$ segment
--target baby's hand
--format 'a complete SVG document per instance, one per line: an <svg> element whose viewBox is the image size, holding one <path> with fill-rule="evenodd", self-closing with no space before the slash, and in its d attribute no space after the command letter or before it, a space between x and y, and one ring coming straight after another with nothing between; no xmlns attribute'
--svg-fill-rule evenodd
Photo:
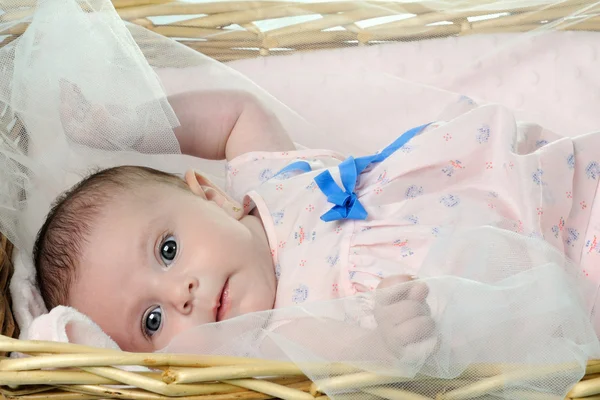
<svg viewBox="0 0 600 400"><path fill-rule="evenodd" d="M83 94L77 85L62 79L60 82L60 117L63 128L67 137L75 142L93 147L97 147L99 143L96 142L102 127L106 125L109 117L107 110L103 106L97 105L92 105Z"/></svg>
<svg viewBox="0 0 600 400"><path fill-rule="evenodd" d="M425 283L415 281L410 276L400 275L383 279L379 285L374 313L379 329L387 345L396 353L404 355L408 347L414 348L414 345L427 342L427 347L435 347L435 322L431 316L429 307L426 301L429 291ZM387 289L381 293L379 289ZM396 289L388 289L396 286Z"/></svg>
<svg viewBox="0 0 600 400"><path fill-rule="evenodd" d="M133 143L139 141L139 137L130 137L135 130L134 120L129 119L124 109L116 106L97 104L91 103L84 95L78 85L72 83L65 80L60 80L60 119L66 136L73 142L93 148L115 150L129 149Z"/></svg>

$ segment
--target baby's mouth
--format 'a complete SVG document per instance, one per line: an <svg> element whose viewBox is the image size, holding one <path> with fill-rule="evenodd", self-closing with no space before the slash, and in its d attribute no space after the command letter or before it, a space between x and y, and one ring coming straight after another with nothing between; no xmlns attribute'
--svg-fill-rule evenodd
<svg viewBox="0 0 600 400"><path fill-rule="evenodd" d="M219 301L219 306L217 307L216 320L217 322L223 320L230 307L229 294L229 277L225 283L220 296Z"/></svg>

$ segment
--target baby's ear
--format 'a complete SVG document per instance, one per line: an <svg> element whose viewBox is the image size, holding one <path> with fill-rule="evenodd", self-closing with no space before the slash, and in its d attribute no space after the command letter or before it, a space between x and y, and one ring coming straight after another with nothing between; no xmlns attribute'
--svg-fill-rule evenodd
<svg viewBox="0 0 600 400"><path fill-rule="evenodd" d="M185 175L185 180L191 191L198 196L199 196L208 201L212 201L224 210L229 215L238 220L243 217L243 209L241 205L216 185L203 175L193 170L188 170Z"/></svg>

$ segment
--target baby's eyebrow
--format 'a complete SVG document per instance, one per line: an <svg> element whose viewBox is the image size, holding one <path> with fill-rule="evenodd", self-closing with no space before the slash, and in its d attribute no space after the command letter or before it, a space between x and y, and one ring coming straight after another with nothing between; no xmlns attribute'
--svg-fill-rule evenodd
<svg viewBox="0 0 600 400"><path fill-rule="evenodd" d="M136 247L140 262L140 266L147 266L149 261L148 258L148 252L153 250L154 239L151 237L150 230L150 225L146 225L141 231L137 239L137 245Z"/></svg>
<svg viewBox="0 0 600 400"><path fill-rule="evenodd" d="M141 338L143 343L147 343L148 340L142 331L143 323L142 319L146 310L144 309L140 309L140 304L137 300L129 303L128 310L125 310L125 328L128 333L127 337L128 343L131 348L135 347L136 343L139 344Z"/></svg>
<svg viewBox="0 0 600 400"><path fill-rule="evenodd" d="M140 231L140 235L137 239L137 250L139 254L140 258L140 266L147 267L150 261L148 257L149 253L154 254L154 250L155 242L158 238L158 230L154 228L158 226L161 218L159 216L155 216L155 217L149 220L145 223Z"/></svg>

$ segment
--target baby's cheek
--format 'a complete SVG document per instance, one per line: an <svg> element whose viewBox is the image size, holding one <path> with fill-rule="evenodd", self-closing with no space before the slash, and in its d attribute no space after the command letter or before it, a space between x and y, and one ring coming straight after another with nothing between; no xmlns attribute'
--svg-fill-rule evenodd
<svg viewBox="0 0 600 400"><path fill-rule="evenodd" d="M179 334L196 327L202 324L195 321L190 318L190 319L185 320L167 321L167 325L165 329L161 330L160 334L155 337L153 341L154 345L154 350L159 350L165 347L170 344L173 339Z"/></svg>
<svg viewBox="0 0 600 400"><path fill-rule="evenodd" d="M240 309L239 315L270 310L273 308L274 300L274 293L270 289L266 288L259 287L255 287L255 289L250 292L246 299L243 300Z"/></svg>

